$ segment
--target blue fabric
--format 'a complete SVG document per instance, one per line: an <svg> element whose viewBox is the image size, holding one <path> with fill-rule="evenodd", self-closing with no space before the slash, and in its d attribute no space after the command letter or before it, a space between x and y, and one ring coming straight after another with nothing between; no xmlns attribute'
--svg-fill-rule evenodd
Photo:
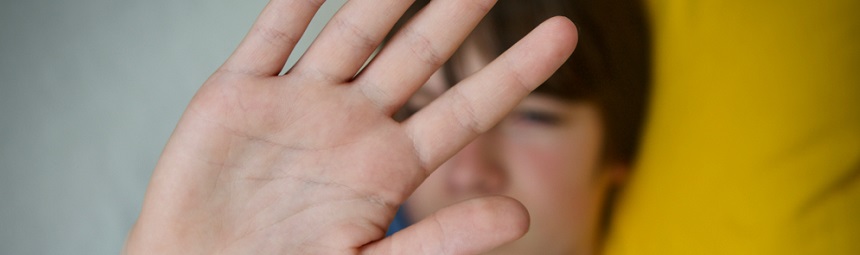
<svg viewBox="0 0 860 255"><path fill-rule="evenodd" d="M404 206L401 206L395 216L387 231L386 236L390 236L399 231L408 227L411 223L406 215L405 208Z"/></svg>

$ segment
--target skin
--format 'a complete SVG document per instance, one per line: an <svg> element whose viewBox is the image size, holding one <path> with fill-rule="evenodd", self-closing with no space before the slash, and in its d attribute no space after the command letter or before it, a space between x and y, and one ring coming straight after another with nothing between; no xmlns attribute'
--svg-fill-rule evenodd
<svg viewBox="0 0 860 255"><path fill-rule="evenodd" d="M528 214L520 202L504 196L485 197L461 202L441 210L392 237L382 238L399 205L439 166L478 135L496 125L526 95L545 80L571 55L577 39L575 27L566 17L547 20L500 57L402 123L390 118L455 50L494 2L489 0L436 0L405 26L359 75L355 75L411 1L350 0L334 17L298 63L286 75L278 75L290 53L322 1L298 0L271 0L234 54L198 89L164 149L148 187L142 211L127 240L124 254L477 254L521 237L529 227Z"/></svg>
<svg viewBox="0 0 860 255"><path fill-rule="evenodd" d="M424 219L441 209L470 199L492 195L509 196L522 202L529 211L531 224L529 232L521 239L493 250L486 254L596 254L602 204L606 198L606 192L611 186L619 184L626 169L606 167L601 161L603 127L598 111L593 104L582 102L568 102L543 94L532 94L527 97L499 124L480 136L443 164L420 186L407 202L406 211L411 219ZM420 109L434 98L441 96L450 85L445 83L444 74L441 69L435 73L407 104L407 109ZM477 72L487 64L489 57L481 56L476 40L468 40L461 50L463 65L459 72L470 74Z"/></svg>

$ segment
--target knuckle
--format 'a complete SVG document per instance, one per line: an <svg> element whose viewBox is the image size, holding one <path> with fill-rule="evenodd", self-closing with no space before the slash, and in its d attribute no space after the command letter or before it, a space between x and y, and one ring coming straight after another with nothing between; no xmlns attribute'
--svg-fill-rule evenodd
<svg viewBox="0 0 860 255"><path fill-rule="evenodd" d="M370 50L375 48L380 42L381 44L381 39L375 38L365 29L344 18L334 20L335 25L341 33L343 33L344 38L349 38L353 40L352 45L359 50Z"/></svg>
<svg viewBox="0 0 860 255"><path fill-rule="evenodd" d="M294 45L297 43L300 38L292 34L277 28L272 27L268 26L255 26L253 29L260 37L268 43L279 47L283 46Z"/></svg>
<svg viewBox="0 0 860 255"><path fill-rule="evenodd" d="M532 91L532 87L535 87L531 84L534 82L529 82L529 79L525 78L526 74L524 74L522 70L515 67L514 63L511 63L512 59L505 59L504 62L507 67L508 71L504 72L511 76L509 80L512 82L513 89L516 89L519 94L527 94Z"/></svg>
<svg viewBox="0 0 860 255"><path fill-rule="evenodd" d="M395 108L395 106L389 106L386 102L390 100L395 97L388 91L382 88L377 84L375 84L365 79L361 79L356 81L358 86L356 86L363 95L373 104L378 108L385 110L385 112L394 111L389 108Z"/></svg>
<svg viewBox="0 0 860 255"><path fill-rule="evenodd" d="M404 32L410 42L410 49L413 54L418 60L427 65L434 66L441 66L445 59L433 45L428 37L420 32L410 28L406 28Z"/></svg>
<svg viewBox="0 0 860 255"><path fill-rule="evenodd" d="M452 110L456 120L461 127L472 134L481 134L490 128L486 123L482 122L477 110L471 100L470 100L458 90L453 90L454 102Z"/></svg>

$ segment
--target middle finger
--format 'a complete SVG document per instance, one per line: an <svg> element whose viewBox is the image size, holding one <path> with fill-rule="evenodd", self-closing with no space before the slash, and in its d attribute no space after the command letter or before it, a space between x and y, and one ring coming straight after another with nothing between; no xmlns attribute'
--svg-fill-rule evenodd
<svg viewBox="0 0 860 255"><path fill-rule="evenodd" d="M357 72L395 24L398 19L415 0L351 0L344 5L327 24L320 34L290 72L297 72L312 75L327 81L338 82L345 82L351 79Z"/></svg>
<svg viewBox="0 0 860 255"><path fill-rule="evenodd" d="M437 0L432 1L401 29L363 71L356 79L356 86L371 100L381 107L385 112L392 114L453 54L496 2L496 0Z"/></svg>

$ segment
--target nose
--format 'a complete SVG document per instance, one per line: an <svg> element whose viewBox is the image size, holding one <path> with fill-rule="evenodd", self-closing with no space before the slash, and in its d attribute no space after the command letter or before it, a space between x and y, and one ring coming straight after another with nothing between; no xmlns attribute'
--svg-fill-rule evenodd
<svg viewBox="0 0 860 255"><path fill-rule="evenodd" d="M501 193L504 189L506 185L506 174L500 161L498 156L502 149L495 144L493 139L489 134L484 134L479 137L468 145L454 156L449 162L451 168L446 180L450 191L454 194L463 196Z"/></svg>

